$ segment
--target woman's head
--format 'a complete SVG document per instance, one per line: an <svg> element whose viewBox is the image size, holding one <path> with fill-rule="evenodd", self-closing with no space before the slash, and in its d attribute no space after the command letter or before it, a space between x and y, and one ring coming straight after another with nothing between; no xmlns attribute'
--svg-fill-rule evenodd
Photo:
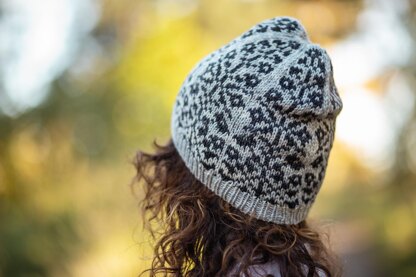
<svg viewBox="0 0 416 277"><path fill-rule="evenodd" d="M260 220L250 215L243 213L212 192L195 178L185 165L171 140L165 145L159 145L155 143L156 151L152 154L139 151L134 159L134 163L137 173L135 180L143 184L145 189L145 196L142 202L143 214L153 235L157 240L155 247L155 255L150 270L151 276L158 274L172 274L172 276L225 276L233 270L238 273L247 271L250 265L259 264L273 260L278 262L281 272L281 276L315 276L310 274L319 270L326 272L327 276L336 276L336 265L335 261L324 245L319 234L311 229L305 221L292 225L281 225Z"/></svg>
<svg viewBox="0 0 416 277"><path fill-rule="evenodd" d="M156 254L152 269L153 273L160 271L171 272L178 276L186 275L191 276L224 276L232 268L245 272L249 265L260 263L273 259L279 262L283 276L302 276L302 266L306 267L309 277L319 268L331 275L330 262L318 234L306 225L305 220L323 181L334 138L336 118L342 108L342 103L334 83L332 64L327 52L317 44L311 43L304 28L298 20L288 17L277 17L260 22L227 44L203 58L186 77L174 103L171 121L171 139L167 146L159 146L154 154L139 152L135 161L138 179L143 179L146 185L145 210L149 215L149 219L160 223L163 231L156 247Z"/></svg>
<svg viewBox="0 0 416 277"><path fill-rule="evenodd" d="M322 185L334 138L336 118L343 106L334 84L331 60L324 49L308 40L305 30L298 20L286 17L277 17L259 23L237 38L204 58L187 76L177 96L173 109L171 123L172 140L178 152L193 175L216 194L244 213L254 214L256 218L280 224L296 224L305 219Z"/></svg>

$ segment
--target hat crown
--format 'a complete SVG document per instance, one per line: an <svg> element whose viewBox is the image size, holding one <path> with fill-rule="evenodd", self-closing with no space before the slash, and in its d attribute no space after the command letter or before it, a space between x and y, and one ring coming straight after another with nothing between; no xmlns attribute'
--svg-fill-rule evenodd
<svg viewBox="0 0 416 277"><path fill-rule="evenodd" d="M309 40L307 33L305 29L301 23L295 18L286 16L284 17L276 17L265 20L255 25L241 35L241 39L245 39L251 36L258 35L264 35L279 36L283 37L283 36L305 40Z"/></svg>

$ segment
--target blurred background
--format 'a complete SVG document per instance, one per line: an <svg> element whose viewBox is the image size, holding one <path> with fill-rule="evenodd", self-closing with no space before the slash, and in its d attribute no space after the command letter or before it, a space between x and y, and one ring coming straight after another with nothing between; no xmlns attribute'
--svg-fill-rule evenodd
<svg viewBox="0 0 416 277"><path fill-rule="evenodd" d="M341 256L345 269L345 276L416 276L416 9L416 1L410 0L301 0L121 0L117 1L101 0L2 0L0 4L0 276L135 276L150 264L152 255L147 233L142 231L137 202L141 190L133 194L129 185L135 172L130 162L137 149L150 150L153 139L163 143L170 137L169 122L172 105L179 88L187 73L204 56L240 34L259 21L279 15L287 15L299 18L308 31L312 40L327 48L334 65L335 79L345 106L338 119L336 139L323 186L310 215L330 232L334 247Z"/></svg>

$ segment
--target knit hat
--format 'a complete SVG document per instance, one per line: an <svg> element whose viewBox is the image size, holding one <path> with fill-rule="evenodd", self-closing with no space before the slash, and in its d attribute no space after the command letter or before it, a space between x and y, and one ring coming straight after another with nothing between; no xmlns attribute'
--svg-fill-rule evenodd
<svg viewBox="0 0 416 277"><path fill-rule="evenodd" d="M174 103L171 121L172 140L185 164L196 178L216 194L236 208L259 219L280 224L296 224L305 219L323 182L330 152L333 144L336 119L343 105L334 83L332 64L326 50L310 41L304 28L298 20L290 17L277 17L260 22L227 44L209 54L196 64L184 81Z"/></svg>

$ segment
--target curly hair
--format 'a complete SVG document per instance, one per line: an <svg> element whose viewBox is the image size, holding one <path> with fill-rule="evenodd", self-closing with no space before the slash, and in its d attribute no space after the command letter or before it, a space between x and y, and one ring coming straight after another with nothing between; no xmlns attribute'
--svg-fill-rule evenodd
<svg viewBox="0 0 416 277"><path fill-rule="evenodd" d="M150 268L143 271L140 276L149 271L151 277L161 275L166 276L227 276L235 272L249 277L249 266L261 264L274 260L278 263L281 276L318 276L318 272L323 271L327 277L340 276L340 266L336 257L325 245L320 234L309 227L305 220L295 225L281 225L256 219L252 215L244 214L230 205L197 180L187 168L178 153L171 139L164 145L160 145L154 141L155 153L137 152L132 161L136 171L132 184L139 183L144 185L144 197L140 202L143 218L152 236L156 241L153 260Z"/></svg>

